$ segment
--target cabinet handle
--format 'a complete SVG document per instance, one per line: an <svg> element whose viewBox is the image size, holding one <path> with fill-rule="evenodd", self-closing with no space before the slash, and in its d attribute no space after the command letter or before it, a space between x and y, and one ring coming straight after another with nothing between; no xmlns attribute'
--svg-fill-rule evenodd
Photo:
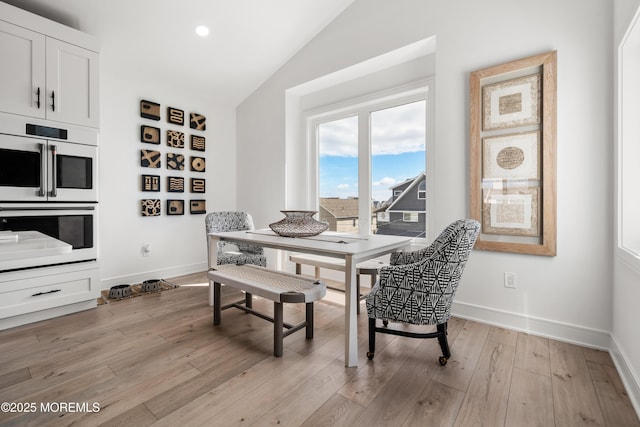
<svg viewBox="0 0 640 427"><path fill-rule="evenodd" d="M52 91L52 96L51 94L52 102L52 111L56 112L55 111L55 91Z"/></svg>
<svg viewBox="0 0 640 427"><path fill-rule="evenodd" d="M37 108L40 109L40 87L38 87L36 92L37 96Z"/></svg>
<svg viewBox="0 0 640 427"><path fill-rule="evenodd" d="M59 292L62 290L60 289L55 289L45 292L39 292L32 295L33 296L39 296L54 293Z"/></svg>

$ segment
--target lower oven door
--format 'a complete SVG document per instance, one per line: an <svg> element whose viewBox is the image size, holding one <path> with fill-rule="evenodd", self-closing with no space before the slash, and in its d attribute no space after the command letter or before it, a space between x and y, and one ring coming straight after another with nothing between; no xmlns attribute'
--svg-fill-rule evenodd
<svg viewBox="0 0 640 427"><path fill-rule="evenodd" d="M27 252L24 256L18 257L14 254L8 259L0 259L0 272L19 270L24 269L91 261L97 260L97 204L80 205L62 204L53 206L49 205L12 205L0 204L0 233L11 231L19 236L19 232L36 231L66 243L72 246L71 251L63 254L40 256L35 256ZM10 240L3 242L0 238L0 244L9 244Z"/></svg>

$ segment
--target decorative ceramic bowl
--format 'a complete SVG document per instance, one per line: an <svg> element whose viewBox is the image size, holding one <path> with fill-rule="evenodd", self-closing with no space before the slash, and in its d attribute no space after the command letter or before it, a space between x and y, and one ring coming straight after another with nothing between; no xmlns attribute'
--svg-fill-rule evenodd
<svg viewBox="0 0 640 427"><path fill-rule="evenodd" d="M328 223L319 221L313 218L317 211L303 210L283 210L281 211L286 217L275 223L269 224L269 227L278 235L286 237L306 237L318 235L328 228Z"/></svg>

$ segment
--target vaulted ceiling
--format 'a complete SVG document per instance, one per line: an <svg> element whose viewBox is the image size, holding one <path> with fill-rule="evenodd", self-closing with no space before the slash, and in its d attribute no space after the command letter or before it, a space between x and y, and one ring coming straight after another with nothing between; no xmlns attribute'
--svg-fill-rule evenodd
<svg viewBox="0 0 640 427"><path fill-rule="evenodd" d="M187 80L190 86L198 87L216 97L217 101L236 105L252 92L347 7L355 0L93 0L2 0L8 3L98 37L103 47L102 55L110 55L109 49L118 49L118 58L123 67L143 67L168 78ZM210 30L209 36L203 38L196 35L194 28L199 25L206 25Z"/></svg>

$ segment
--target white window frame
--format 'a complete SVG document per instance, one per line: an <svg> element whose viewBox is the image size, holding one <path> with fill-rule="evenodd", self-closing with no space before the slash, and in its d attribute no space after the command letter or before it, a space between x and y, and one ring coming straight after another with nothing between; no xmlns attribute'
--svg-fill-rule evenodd
<svg viewBox="0 0 640 427"><path fill-rule="evenodd" d="M637 190L640 179L640 171L637 167L637 159L640 154L640 124L636 118L640 112L640 100L638 96L640 92L640 81L638 77L640 70L640 53L638 49L640 45L640 8L638 8L617 50L617 119L616 158L617 174L616 187L617 203L616 207L617 231L616 236L617 256L626 264L640 273L640 225L637 220L640 213L640 196Z"/></svg>
<svg viewBox="0 0 640 427"><path fill-rule="evenodd" d="M306 111L303 115L303 121L306 127L307 161L307 205L318 209L319 193L318 170L318 126L324 123L358 115L358 134L359 142L358 165L359 206L359 224L366 224L365 229L360 228L358 233L366 235L371 234L371 218L369 202L371 194L370 116L372 112L424 100L426 101L425 156L425 161L427 188L435 189L434 180L435 144L434 121L435 83L433 77L391 89L348 100L337 104L328 105L311 111ZM433 227L433 213L431 209L433 194L432 190L427 193L425 201L427 214L425 238L416 238L415 241L425 243ZM361 143L364 139L367 143Z"/></svg>

